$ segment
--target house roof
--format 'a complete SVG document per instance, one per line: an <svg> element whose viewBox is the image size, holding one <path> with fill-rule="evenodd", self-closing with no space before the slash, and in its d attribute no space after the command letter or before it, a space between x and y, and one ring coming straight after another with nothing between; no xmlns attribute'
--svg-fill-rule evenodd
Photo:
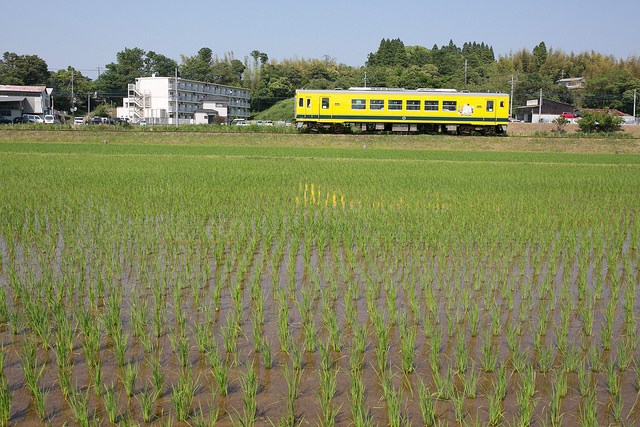
<svg viewBox="0 0 640 427"><path fill-rule="evenodd" d="M28 86L6 85L0 85L0 92L4 91L5 92L26 92L43 93L48 89L44 86Z"/></svg>
<svg viewBox="0 0 640 427"><path fill-rule="evenodd" d="M581 109L581 112L589 112L601 114L609 112L607 113L617 116L624 116L628 115L616 109Z"/></svg>
<svg viewBox="0 0 640 427"><path fill-rule="evenodd" d="M0 103L11 102L21 102L25 100L26 98L23 96L1 96L0 94Z"/></svg>

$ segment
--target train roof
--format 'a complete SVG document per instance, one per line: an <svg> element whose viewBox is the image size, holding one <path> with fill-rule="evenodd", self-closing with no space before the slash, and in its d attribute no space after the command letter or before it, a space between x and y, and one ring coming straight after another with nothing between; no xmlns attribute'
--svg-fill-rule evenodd
<svg viewBox="0 0 640 427"><path fill-rule="evenodd" d="M343 93L366 94L380 93L388 95L392 94L405 95L420 95L431 94L435 95L452 94L458 94L472 96L485 96L489 95L500 96L509 96L505 93L459 91L452 89L425 88L413 89L396 88L374 87L352 87L346 90L338 88L339 89L329 90L299 89L295 92L316 93L320 94Z"/></svg>

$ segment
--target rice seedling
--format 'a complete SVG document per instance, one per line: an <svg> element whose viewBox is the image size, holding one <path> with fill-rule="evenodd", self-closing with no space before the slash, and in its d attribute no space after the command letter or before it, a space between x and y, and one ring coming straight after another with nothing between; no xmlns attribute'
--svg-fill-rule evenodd
<svg viewBox="0 0 640 427"><path fill-rule="evenodd" d="M116 423L119 416L119 407L115 390L113 383L110 386L105 384L104 387L103 400L108 419L110 423Z"/></svg>
<svg viewBox="0 0 640 427"><path fill-rule="evenodd" d="M396 390L393 386L391 381L391 377L387 377L387 381L383 381L383 394L386 402L389 425L393 427L398 427L406 425L408 421L406 417L402 412L402 389L401 387Z"/></svg>
<svg viewBox="0 0 640 427"><path fill-rule="evenodd" d="M146 385L138 395L136 395L136 399L140 407L140 411L142 415L143 421L146 423L150 423L152 419L152 411L154 400L154 395L149 389Z"/></svg>
<svg viewBox="0 0 640 427"><path fill-rule="evenodd" d="M499 425L502 421L504 417L504 411L502 407L502 399L500 396L500 392L495 390L488 395L488 417L489 424L494 426Z"/></svg>
<svg viewBox="0 0 640 427"><path fill-rule="evenodd" d="M550 371L553 363L554 351L552 347L548 346L542 346L538 352L538 367L541 373L546 373Z"/></svg>
<svg viewBox="0 0 640 427"><path fill-rule="evenodd" d="M152 374L151 381L155 391L154 396L154 400L162 397L164 393L164 389L165 375L160 362L159 358L152 358L147 360L149 365L150 365Z"/></svg>
<svg viewBox="0 0 640 427"><path fill-rule="evenodd" d="M498 358L498 351L492 343L492 339L490 334L486 329L482 336L482 366L484 371L489 373L494 371Z"/></svg>
<svg viewBox="0 0 640 427"><path fill-rule="evenodd" d="M579 419L582 426L598 426L597 411L597 402L596 391L593 389L591 389L582 401L582 404L579 409Z"/></svg>
<svg viewBox="0 0 640 427"><path fill-rule="evenodd" d="M69 401L69 406L74 417L76 422L81 426L86 427L90 426L89 403L89 394L88 390L84 394L76 388L74 388Z"/></svg>
<svg viewBox="0 0 640 427"><path fill-rule="evenodd" d="M128 396L131 397L134 395L135 389L135 384L136 380L139 370L139 365L136 363L127 363L123 370L122 375L122 379L125 391Z"/></svg>
<svg viewBox="0 0 640 427"><path fill-rule="evenodd" d="M192 405L195 393L198 387L198 378L194 378L190 369L188 372L182 372L178 379L178 383L172 386L171 400L178 421L186 421L192 410Z"/></svg>
<svg viewBox="0 0 640 427"><path fill-rule="evenodd" d="M214 380L218 388L219 394L221 396L226 396L228 391L229 373L229 369L226 361L221 359L216 349L214 349L209 351L208 356L209 362Z"/></svg>
<svg viewBox="0 0 640 427"><path fill-rule="evenodd" d="M418 390L418 400L420 411L424 425L427 426L431 426L435 425L436 420L434 400L435 395L431 393L429 388L425 385L423 380L419 377Z"/></svg>
<svg viewBox="0 0 640 427"><path fill-rule="evenodd" d="M253 426L255 423L255 418L257 409L256 396L258 387L256 375L253 367L247 364L247 372L242 374L240 378L240 385L243 395L243 413L241 417L241 424L244 426Z"/></svg>
<svg viewBox="0 0 640 427"><path fill-rule="evenodd" d="M7 425L10 419L11 415L11 409L13 397L13 393L10 389L10 386L7 379L4 375L0 375L0 425Z"/></svg>

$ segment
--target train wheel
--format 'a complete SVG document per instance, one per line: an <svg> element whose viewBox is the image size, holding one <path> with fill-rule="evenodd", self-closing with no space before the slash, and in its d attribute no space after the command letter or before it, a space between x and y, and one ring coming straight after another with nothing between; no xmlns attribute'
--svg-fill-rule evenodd
<svg viewBox="0 0 640 427"><path fill-rule="evenodd" d="M332 127L333 133L338 134L342 134L344 131L344 125L340 123L335 123L337 124L333 124Z"/></svg>
<svg viewBox="0 0 640 427"><path fill-rule="evenodd" d="M490 136L495 135L496 131L496 130L495 126L485 126L483 130L483 135L486 136Z"/></svg>
<svg viewBox="0 0 640 427"><path fill-rule="evenodd" d="M469 125L460 125L459 127L458 125L457 131L458 135L466 136L470 135L472 131L472 127Z"/></svg>

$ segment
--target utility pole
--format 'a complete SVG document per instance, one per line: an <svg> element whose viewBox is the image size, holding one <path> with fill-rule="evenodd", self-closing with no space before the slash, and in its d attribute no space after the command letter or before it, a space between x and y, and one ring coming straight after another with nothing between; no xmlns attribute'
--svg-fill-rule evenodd
<svg viewBox="0 0 640 427"><path fill-rule="evenodd" d="M72 113L75 113L75 109L74 90L74 72L72 69L71 84L71 99L72 107L71 109ZM73 114L74 116L76 115L74 114Z"/></svg>
<svg viewBox="0 0 640 427"><path fill-rule="evenodd" d="M519 83L518 78L518 74L516 71L516 76L514 81L514 76L512 73L511 78L510 84L511 86L509 104L509 118L513 118L512 110L513 108L513 100L514 88L516 83Z"/></svg>
<svg viewBox="0 0 640 427"><path fill-rule="evenodd" d="M465 90L467 86L467 59L465 59L464 62L464 78Z"/></svg>
<svg viewBox="0 0 640 427"><path fill-rule="evenodd" d="M636 121L638 120L636 116L636 107L637 91L638 90L634 89L634 98L633 111L634 121L638 122Z"/></svg>
<svg viewBox="0 0 640 427"><path fill-rule="evenodd" d="M179 119L178 110L178 70L179 69L175 68L175 86L176 106L176 110L175 114L176 122L176 129L179 125L178 121L179 123L178 117Z"/></svg>
<svg viewBox="0 0 640 427"><path fill-rule="evenodd" d="M542 100L542 89L540 89L539 106L539 121L541 124L542 120L541 112Z"/></svg>
<svg viewBox="0 0 640 427"><path fill-rule="evenodd" d="M364 75L364 87L367 87L367 73L365 70Z"/></svg>

